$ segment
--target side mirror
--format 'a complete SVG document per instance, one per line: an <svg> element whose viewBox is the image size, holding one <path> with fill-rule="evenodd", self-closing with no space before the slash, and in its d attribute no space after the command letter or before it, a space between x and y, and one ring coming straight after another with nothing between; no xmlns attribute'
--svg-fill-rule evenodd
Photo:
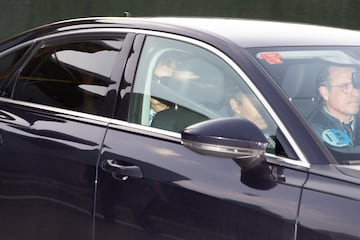
<svg viewBox="0 0 360 240"><path fill-rule="evenodd" d="M260 165L265 159L265 151L268 142L260 129L248 120L239 118L222 118L220 119L209 120L189 126L182 131L182 143L188 148L200 154L234 159L242 168L248 169Z"/></svg>
<svg viewBox="0 0 360 240"><path fill-rule="evenodd" d="M356 71L357 72L353 72L352 77L352 83L354 88L356 89L360 89L360 72Z"/></svg>

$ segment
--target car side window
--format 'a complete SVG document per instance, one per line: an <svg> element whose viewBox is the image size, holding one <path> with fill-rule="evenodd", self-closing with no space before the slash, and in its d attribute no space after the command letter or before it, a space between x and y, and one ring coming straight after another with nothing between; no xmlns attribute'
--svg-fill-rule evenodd
<svg viewBox="0 0 360 240"><path fill-rule="evenodd" d="M95 40L78 41L49 45L38 50L27 63L16 80L16 82L13 93L13 99L56 107L83 112L102 115L104 102L107 88L111 83L110 77L114 64L122 45L122 39L93 39Z"/></svg>
<svg viewBox="0 0 360 240"><path fill-rule="evenodd" d="M275 150L275 142L270 138L276 136L276 127L266 110L238 73L218 56L209 51L198 46L176 40L154 37L148 37L144 45L135 80L131 102L129 120L134 123L175 132L179 132L189 125L210 119L229 117L242 117L251 121L261 129L269 139L270 152Z"/></svg>
<svg viewBox="0 0 360 240"><path fill-rule="evenodd" d="M9 75L11 71L19 61L22 56L24 55L28 48L28 46L20 48L19 49L15 51L11 51L10 53L6 53L0 56L0 60L2 64L0 66L0 84L2 85L4 81Z"/></svg>

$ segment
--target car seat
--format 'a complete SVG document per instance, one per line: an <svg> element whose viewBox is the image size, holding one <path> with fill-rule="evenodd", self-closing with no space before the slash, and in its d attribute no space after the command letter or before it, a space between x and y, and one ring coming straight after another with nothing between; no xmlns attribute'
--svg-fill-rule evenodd
<svg viewBox="0 0 360 240"><path fill-rule="evenodd" d="M319 104L319 96L317 86L318 79L319 73L323 65L318 63L303 63L299 64L294 64L289 66L285 72L284 79L282 83L282 87L288 96L290 100L301 114L306 118Z"/></svg>

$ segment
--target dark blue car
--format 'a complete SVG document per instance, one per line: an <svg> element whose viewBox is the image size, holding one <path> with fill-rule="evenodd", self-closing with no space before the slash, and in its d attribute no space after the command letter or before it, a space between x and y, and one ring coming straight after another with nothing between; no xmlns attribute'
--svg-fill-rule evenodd
<svg viewBox="0 0 360 240"><path fill-rule="evenodd" d="M120 18L76 19L55 23L28 31L0 44L0 239L20 239L74 239L78 240L145 239L175 240L186 239L276 239L360 239L360 150L356 143L357 127L353 136L345 131L329 127L320 130L312 124L315 115L325 110L318 91L322 86L357 95L360 88L360 79L357 72L360 67L360 33L355 31L307 25L235 19L197 18ZM319 85L319 76L326 64L353 66L351 82L341 85ZM355 111L359 106L359 96L351 103ZM352 125L356 123L358 114L354 114Z"/></svg>

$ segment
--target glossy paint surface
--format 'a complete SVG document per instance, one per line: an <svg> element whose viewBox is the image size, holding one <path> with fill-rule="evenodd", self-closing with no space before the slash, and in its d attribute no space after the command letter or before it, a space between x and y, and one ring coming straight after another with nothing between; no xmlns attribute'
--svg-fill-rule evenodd
<svg viewBox="0 0 360 240"><path fill-rule="evenodd" d="M253 46L268 46L280 39L282 34L273 34L270 39L260 37L252 31L257 22L253 22L239 34L247 37L241 41L233 34L219 36L212 31L219 33L228 29L221 29L222 20L216 23L217 28L210 32L201 19L192 30L186 21L177 26L175 18L169 26L166 19L157 19L154 24L148 19L125 19L95 18L63 22L28 32L3 44L0 51L24 42L29 46L35 37L39 43L49 34L57 34L58 40L65 39L74 34L95 34L99 37L104 29L116 30L112 35L129 31L123 46L111 75L112 84L108 91L106 116L99 116L10 100L11 94L0 99L0 239L7 239L156 239L348 239L360 239L359 225L360 193L359 169L350 167L345 171L331 165L330 154L319 145L292 106L286 101L286 97L240 45ZM275 114L283 123L288 135L279 134L282 145L291 153L288 157L267 154L265 162L253 169L243 169L234 159L202 155L194 152L182 145L180 134L167 132L126 122L128 118L129 102L143 42L147 35L163 36L165 32L167 37L179 39L179 36L191 36L218 49L233 60L270 104ZM295 39L291 41L301 46L301 41L311 44L307 27L296 33L305 37ZM340 37L332 39L317 34L317 43L329 43L338 44ZM296 154L300 152L309 164L302 164ZM7 80L10 84L17 71L12 71ZM2 92L7 88L5 84L0 86ZM293 152L294 142L299 151ZM260 26L273 26L270 22ZM223 126L226 131L232 131L227 126ZM330 29L321 29L327 32L336 30ZM21 66L15 66L15 70L21 70ZM359 34L345 31L353 36ZM349 42L357 41L354 36Z"/></svg>
<svg viewBox="0 0 360 240"><path fill-rule="evenodd" d="M90 239L92 235L92 216L96 162L102 137L105 131L103 127L60 117L53 114L39 111L32 109L9 107L1 103L1 111L0 132L2 140L1 145L1 156L0 207L1 217L0 232L1 238L8 239Z"/></svg>
<svg viewBox="0 0 360 240"><path fill-rule="evenodd" d="M299 215L299 226L298 239L358 239L360 235L360 230L357 223L360 221L360 199L359 186L358 184L327 176L323 176L318 173L309 175L309 178L304 187ZM326 173L338 171L336 169L330 169Z"/></svg>
<svg viewBox="0 0 360 240"><path fill-rule="evenodd" d="M117 236L121 234L124 239L140 238L145 239L168 239L172 238L189 239L233 239L246 238L289 239L293 237L296 215L300 197L301 185L305 182L306 174L295 170L265 164L254 171L243 171L236 162L230 159L202 156L187 149L178 142L168 142L147 136L142 136L110 129L106 136L99 166L99 181L97 202L96 235L97 239L107 238L112 239L111 234ZM144 177L140 179L125 176L114 169L103 167L109 159L113 160L125 166L138 166ZM111 232L103 230L110 228ZM263 230L258 232L260 226Z"/></svg>

